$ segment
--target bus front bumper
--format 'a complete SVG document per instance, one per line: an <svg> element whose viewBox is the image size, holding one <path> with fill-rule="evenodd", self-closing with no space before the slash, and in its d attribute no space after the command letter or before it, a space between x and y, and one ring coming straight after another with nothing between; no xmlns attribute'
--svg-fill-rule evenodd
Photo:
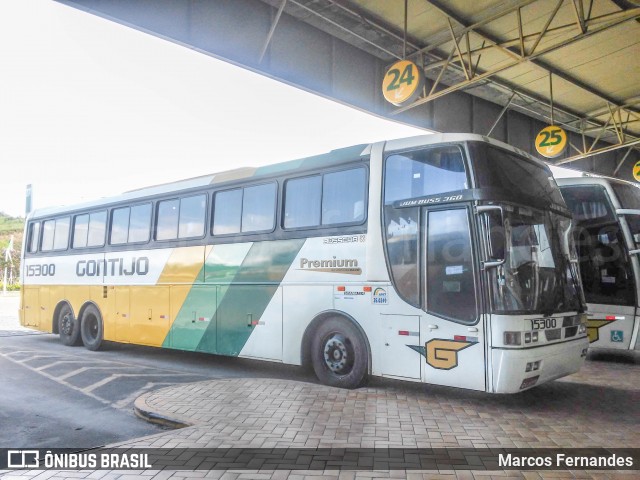
<svg viewBox="0 0 640 480"><path fill-rule="evenodd" d="M516 393L540 385L549 381L575 373L579 371L584 362L589 344L587 336L578 339L553 345L544 345L536 348L520 349L492 349L493 383L493 393Z"/></svg>

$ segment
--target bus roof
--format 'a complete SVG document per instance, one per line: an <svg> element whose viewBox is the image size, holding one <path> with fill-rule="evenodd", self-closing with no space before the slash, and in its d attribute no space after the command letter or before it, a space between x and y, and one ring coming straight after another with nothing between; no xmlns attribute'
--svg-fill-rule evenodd
<svg viewBox="0 0 640 480"><path fill-rule="evenodd" d="M599 176L587 175L589 176L557 178L556 180L559 186L574 185L607 185L613 183L623 184L639 188L639 185L629 181L617 178L603 176Z"/></svg>
<svg viewBox="0 0 640 480"><path fill-rule="evenodd" d="M266 177L282 173L290 173L345 163L369 154L373 144L362 144L333 150L327 153L273 164L259 167L245 167L152 186L145 187L125 192L121 194L71 205L55 206L36 209L29 215L28 219L40 218L59 215L73 211L79 211L118 203L129 200L135 200L176 191L181 191L209 185L216 185L242 179ZM459 143L473 141L478 141L492 144L526 157L542 165L547 165L526 152L494 139L476 134L456 133L446 134L427 134L382 142L385 146L385 151L390 151L443 143Z"/></svg>

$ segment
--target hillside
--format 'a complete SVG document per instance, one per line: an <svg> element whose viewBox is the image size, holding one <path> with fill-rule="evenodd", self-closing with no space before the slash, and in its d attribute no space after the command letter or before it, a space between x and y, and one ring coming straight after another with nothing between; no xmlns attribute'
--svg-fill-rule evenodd
<svg viewBox="0 0 640 480"><path fill-rule="evenodd" d="M20 231L22 232L24 225L24 218L17 218L9 216L1 211L0 214L0 233Z"/></svg>
<svg viewBox="0 0 640 480"><path fill-rule="evenodd" d="M12 257L13 263L13 278L18 281L20 269L20 256L23 237L24 219L12 217L0 212L0 284L2 283L5 266L8 267L7 275L11 275L11 262L5 262L5 250L9 243L12 236L14 241Z"/></svg>

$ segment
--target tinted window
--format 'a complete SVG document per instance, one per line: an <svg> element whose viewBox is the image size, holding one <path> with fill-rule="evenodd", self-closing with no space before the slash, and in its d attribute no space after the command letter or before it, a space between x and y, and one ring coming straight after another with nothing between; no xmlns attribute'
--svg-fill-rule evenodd
<svg viewBox="0 0 640 480"><path fill-rule="evenodd" d="M605 188L599 185L590 185L586 186L562 186L561 191L567 205L572 214L574 219L579 222L599 223L614 222L616 221L612 206L609 201Z"/></svg>
<svg viewBox="0 0 640 480"><path fill-rule="evenodd" d="M204 233L205 216L206 206L206 195L197 195L180 199L180 209L178 234L179 238L201 237Z"/></svg>
<svg viewBox="0 0 640 480"><path fill-rule="evenodd" d="M49 220L44 222L43 231L43 236L41 248L42 251L63 250L68 247L70 224L70 217L64 217L54 220Z"/></svg>
<svg viewBox="0 0 640 480"><path fill-rule="evenodd" d="M464 189L468 188L467 179L461 149L456 146L441 148L434 148L390 155L386 160L385 175L385 203L389 204L397 201Z"/></svg>
<svg viewBox="0 0 640 480"><path fill-rule="evenodd" d="M55 221L55 228L54 241L53 250L62 250L66 249L68 245L70 226L70 217L63 217L65 218L60 218Z"/></svg>
<svg viewBox="0 0 640 480"><path fill-rule="evenodd" d="M43 229L41 249L43 251L51 251L53 248L54 237L55 225L55 220L48 220L43 223Z"/></svg>
<svg viewBox="0 0 640 480"><path fill-rule="evenodd" d="M74 227L73 244L73 248L82 248L87 246L87 242L89 227L89 214L79 215L75 217Z"/></svg>
<svg viewBox="0 0 640 480"><path fill-rule="evenodd" d="M219 235L239 233L241 226L242 200L242 189L229 190L231 191L218 192L215 194L214 207L214 214L213 235Z"/></svg>
<svg viewBox="0 0 640 480"><path fill-rule="evenodd" d="M242 212L242 232L263 231L272 230L274 226L275 214L276 184L273 183L262 185L244 188L244 194Z"/></svg>
<svg viewBox="0 0 640 480"><path fill-rule="evenodd" d="M548 167L536 163L522 156L481 143L472 143L470 147L472 151L472 160L478 188L493 188L498 189L516 198L520 198L524 195L536 199L541 199L553 204L564 206L564 202L556 183Z"/></svg>
<svg viewBox="0 0 640 480"><path fill-rule="evenodd" d="M151 204L143 204L131 208L128 237L128 243L142 242L149 241L151 212Z"/></svg>
<svg viewBox="0 0 640 480"><path fill-rule="evenodd" d="M285 201L284 228L300 228L320 225L321 213L321 201L322 177L318 175L316 176L288 180L285 185Z"/></svg>
<svg viewBox="0 0 640 480"><path fill-rule="evenodd" d="M624 184L619 183L615 182L611 182L612 187L617 196L622 208L627 209L633 209L640 210L640 188L634 185Z"/></svg>
<svg viewBox="0 0 640 480"><path fill-rule="evenodd" d="M177 238L179 214L179 199L159 202L158 209L158 213L156 237L157 240L165 240Z"/></svg>
<svg viewBox="0 0 640 480"><path fill-rule="evenodd" d="M151 209L151 204L137 205L139 206L121 208L114 210L112 214L112 219L110 239L110 244L119 244L128 243L145 242L149 240Z"/></svg>
<svg viewBox="0 0 640 480"><path fill-rule="evenodd" d="M364 220L365 214L366 174L365 169L360 168L326 174L323 178L322 207L322 225L360 222Z"/></svg>
<svg viewBox="0 0 640 480"><path fill-rule="evenodd" d="M30 231L30 236L28 245L29 245L28 251L32 253L37 251L39 238L40 228L40 223L36 222L31 224Z"/></svg>
<svg viewBox="0 0 640 480"><path fill-rule="evenodd" d="M587 223L579 224L574 230L584 293L587 303L618 305L635 305L635 288L631 265L623 239L619 224L615 223L592 225Z"/></svg>
<svg viewBox="0 0 640 480"><path fill-rule="evenodd" d="M419 306L419 274L418 263L419 219L420 211L418 207L410 208L396 209L386 206L385 210L387 245L387 252L395 287L403 298L413 305Z"/></svg>
<svg viewBox="0 0 640 480"><path fill-rule="evenodd" d="M105 211L90 213L89 223L89 227L87 243L87 247L103 246L105 242L106 225L107 217L107 212Z"/></svg>
<svg viewBox="0 0 640 480"><path fill-rule="evenodd" d="M426 294L427 310L445 317L451 318L465 322L472 322L477 318L469 226L467 209L457 209L455 210L432 211L428 214L427 237L427 290Z"/></svg>
<svg viewBox="0 0 640 480"><path fill-rule="evenodd" d="M216 193L214 205L214 220L213 231L214 235L268 231L273 230L275 219L275 210L277 187L275 183L260 185Z"/></svg>
<svg viewBox="0 0 640 480"><path fill-rule="evenodd" d="M113 210L112 215L110 242L112 244L123 244L127 242L128 230L129 224L130 208L126 207Z"/></svg>

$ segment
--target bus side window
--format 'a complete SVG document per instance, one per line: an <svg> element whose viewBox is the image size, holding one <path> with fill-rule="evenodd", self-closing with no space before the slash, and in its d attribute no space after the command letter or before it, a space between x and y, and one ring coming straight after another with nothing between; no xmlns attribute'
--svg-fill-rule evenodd
<svg viewBox="0 0 640 480"><path fill-rule="evenodd" d="M87 242L89 229L89 214L84 214L82 215L76 215L74 223L74 231L73 235L72 248L83 248L87 246Z"/></svg>
<svg viewBox="0 0 640 480"><path fill-rule="evenodd" d="M180 199L180 208L178 234L178 238L189 238L200 237L204 235L205 216L207 199L206 195L197 195Z"/></svg>
<svg viewBox="0 0 640 480"><path fill-rule="evenodd" d="M213 235L235 234L240 232L241 225L242 203L242 189L235 189L215 193L214 200L213 231Z"/></svg>
<svg viewBox="0 0 640 480"><path fill-rule="evenodd" d="M33 253L37 251L38 247L39 238L40 230L40 222L35 222L30 224L29 235L28 252Z"/></svg>
<svg viewBox="0 0 640 480"><path fill-rule="evenodd" d="M314 176L306 177L288 180L285 184L284 228L289 229L297 228L312 227L320 225L321 215L322 177L319 174Z"/></svg>
<svg viewBox="0 0 640 480"><path fill-rule="evenodd" d="M91 247L104 246L105 241L107 213L105 209L104 211L96 212L90 214L88 231L87 246Z"/></svg>
<svg viewBox="0 0 640 480"><path fill-rule="evenodd" d="M322 225L341 224L345 223L362 222L364 219L364 205L366 186L366 174L365 169L361 168L347 170L325 174L323 178L322 211Z"/></svg>
<svg viewBox="0 0 640 480"><path fill-rule="evenodd" d="M469 323L474 321L477 316L471 249L471 243L468 214L466 209L453 209L449 210L431 211L428 215L427 238L427 310L436 314Z"/></svg>
<svg viewBox="0 0 640 480"><path fill-rule="evenodd" d="M269 183L269 184L247 187L244 189L242 214L242 228L242 233L273 230L275 217L276 183Z"/></svg>
<svg viewBox="0 0 640 480"><path fill-rule="evenodd" d="M124 207L113 210L112 215L110 238L110 244L115 245L127 243L135 243L148 242L150 235L151 203L139 205L131 207Z"/></svg>
<svg viewBox="0 0 640 480"><path fill-rule="evenodd" d="M59 219L45 221L43 227L43 234L42 238L41 251L65 250L68 246L70 223L70 217L57 218Z"/></svg>

